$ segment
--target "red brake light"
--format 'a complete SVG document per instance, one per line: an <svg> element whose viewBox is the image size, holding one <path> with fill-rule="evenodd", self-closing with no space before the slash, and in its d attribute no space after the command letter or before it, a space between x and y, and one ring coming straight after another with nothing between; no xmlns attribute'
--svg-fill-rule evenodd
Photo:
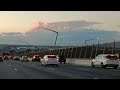
<svg viewBox="0 0 120 90"><path fill-rule="evenodd" d="M50 60L50 58L45 59L48 60Z"/></svg>
<svg viewBox="0 0 120 90"><path fill-rule="evenodd" d="M56 58L57 62L59 59L60 58Z"/></svg>
<svg viewBox="0 0 120 90"><path fill-rule="evenodd" d="M106 58L106 60L111 60L108 58Z"/></svg>

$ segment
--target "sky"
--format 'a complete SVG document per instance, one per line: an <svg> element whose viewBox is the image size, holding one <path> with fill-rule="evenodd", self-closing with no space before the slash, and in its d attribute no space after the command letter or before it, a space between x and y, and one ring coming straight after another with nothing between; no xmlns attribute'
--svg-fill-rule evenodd
<svg viewBox="0 0 120 90"><path fill-rule="evenodd" d="M119 28L120 30L120 11L0 11L0 33L7 32L19 32L24 33L28 31L29 29L33 27L36 22L40 22L49 23L55 22L72 21L79 21L84 20L90 22L98 22L103 24L99 24L87 27L87 28L102 29L112 31L120 31Z"/></svg>
<svg viewBox="0 0 120 90"><path fill-rule="evenodd" d="M18 44L23 43L20 41L28 42L28 43L40 45L40 44L45 45L53 45L55 36L55 34L44 29L40 29L39 27L45 27L49 29L55 30L59 32L58 42L63 45L63 44L68 43L68 44L73 43L79 43L76 45L79 45L81 40L84 42L86 39L90 39L98 37L104 38L104 41L102 42L110 41L115 39L120 41L120 11L0 11L0 39L1 43L8 44ZM95 41L96 40L92 41L95 42Z"/></svg>

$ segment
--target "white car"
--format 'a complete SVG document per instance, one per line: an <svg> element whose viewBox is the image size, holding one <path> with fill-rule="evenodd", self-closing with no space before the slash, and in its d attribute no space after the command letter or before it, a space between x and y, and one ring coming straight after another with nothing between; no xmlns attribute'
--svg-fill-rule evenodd
<svg viewBox="0 0 120 90"><path fill-rule="evenodd" d="M47 65L45 66L50 65L54 65L58 66L59 62L59 59L57 55L46 55L42 58L44 59L41 59L41 64L43 65Z"/></svg>
<svg viewBox="0 0 120 90"><path fill-rule="evenodd" d="M110 67L114 67L114 69L117 69L119 65L119 61L116 55L112 54L102 54L98 55L95 59L92 60L91 65L93 67L97 66L101 66L103 68Z"/></svg>

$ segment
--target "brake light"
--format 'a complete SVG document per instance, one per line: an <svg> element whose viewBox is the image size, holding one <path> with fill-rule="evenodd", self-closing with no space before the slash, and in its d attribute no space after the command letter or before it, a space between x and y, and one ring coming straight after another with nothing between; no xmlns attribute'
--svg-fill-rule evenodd
<svg viewBox="0 0 120 90"><path fill-rule="evenodd" d="M60 58L56 58L57 62L59 59Z"/></svg>
<svg viewBox="0 0 120 90"><path fill-rule="evenodd" d="M45 59L48 60L50 60L50 58Z"/></svg>
<svg viewBox="0 0 120 90"><path fill-rule="evenodd" d="M108 58L106 58L106 60L111 60Z"/></svg>

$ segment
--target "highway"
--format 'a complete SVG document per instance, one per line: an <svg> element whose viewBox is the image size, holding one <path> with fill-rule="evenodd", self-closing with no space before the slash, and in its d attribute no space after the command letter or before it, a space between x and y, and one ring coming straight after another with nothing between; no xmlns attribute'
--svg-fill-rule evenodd
<svg viewBox="0 0 120 90"><path fill-rule="evenodd" d="M72 64L66 63L68 64L61 64L57 67L53 66L41 66L41 63L39 62L23 62L11 60L7 61L7 60L3 62L0 62L0 79L120 79L120 69L115 69L117 70L110 68L106 69L98 68L100 67L94 68L89 66L85 66Z"/></svg>

